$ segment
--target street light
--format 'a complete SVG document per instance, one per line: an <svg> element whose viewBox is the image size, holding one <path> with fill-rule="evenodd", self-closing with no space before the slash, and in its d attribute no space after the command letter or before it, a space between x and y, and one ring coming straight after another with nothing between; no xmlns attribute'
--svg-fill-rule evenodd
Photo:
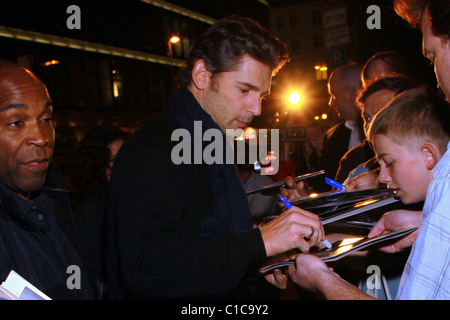
<svg viewBox="0 0 450 320"><path fill-rule="evenodd" d="M176 44L176 43L180 42L180 40L179 36L175 35L172 35L169 40L168 43L168 54L170 58L171 62L171 66L172 64L172 44Z"/></svg>
<svg viewBox="0 0 450 320"><path fill-rule="evenodd" d="M292 91L291 91L287 94L286 99L288 103L288 105L292 108L299 108L303 101L303 96L301 92L299 91L294 90Z"/></svg>
<svg viewBox="0 0 450 320"><path fill-rule="evenodd" d="M174 73L173 68L173 59L172 48L172 44L176 44L176 43L180 42L180 37L176 35L172 35L169 39L168 44L168 53L170 60L170 65L172 78Z"/></svg>

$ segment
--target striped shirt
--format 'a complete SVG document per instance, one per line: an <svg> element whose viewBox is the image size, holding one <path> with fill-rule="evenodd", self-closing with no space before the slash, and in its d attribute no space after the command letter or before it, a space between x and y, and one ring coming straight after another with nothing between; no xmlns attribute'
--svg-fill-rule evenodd
<svg viewBox="0 0 450 320"><path fill-rule="evenodd" d="M447 147L447 151L436 166L432 182L427 191L427 196L423 210L423 219L419 234L406 264L402 277L397 295L397 299L407 300L446 300L450 299L450 142Z"/></svg>

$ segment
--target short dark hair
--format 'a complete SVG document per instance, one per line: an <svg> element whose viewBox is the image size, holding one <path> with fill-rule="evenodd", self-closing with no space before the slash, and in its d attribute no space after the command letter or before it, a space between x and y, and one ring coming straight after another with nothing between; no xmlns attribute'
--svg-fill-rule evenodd
<svg viewBox="0 0 450 320"><path fill-rule="evenodd" d="M437 36L442 36L446 40L450 39L450 1L446 0L394 0L394 8L397 14L403 18L415 28L420 28L422 21L422 16L428 7L431 18L430 21L433 34Z"/></svg>
<svg viewBox="0 0 450 320"><path fill-rule="evenodd" d="M401 75L396 75L392 76L388 76L382 77L376 79L367 86L364 90L361 90L357 99L358 103L361 108L365 103L366 99L373 94L379 91L384 90L389 90L394 92L394 95L397 95L402 92L411 89L420 85L420 83L414 78L409 77Z"/></svg>
<svg viewBox="0 0 450 320"><path fill-rule="evenodd" d="M437 146L443 155L446 151L448 142L450 138L449 128L450 118L450 105L437 94L435 90L425 85L408 90L396 96L393 100L377 113L372 122L369 129L369 141L373 142L375 135L383 134L392 140L397 144L405 146L411 149L416 148L426 142L432 142Z"/></svg>
<svg viewBox="0 0 450 320"><path fill-rule="evenodd" d="M375 61L380 60L384 61L389 67L390 74L401 74L409 76L412 76L411 67L407 58L403 55L396 51L383 51L375 53L370 59L368 59L363 68L362 75L364 83L369 82L370 76L369 72L370 68Z"/></svg>
<svg viewBox="0 0 450 320"><path fill-rule="evenodd" d="M109 164L111 152L108 146L113 142L119 140L127 141L128 134L117 127L103 124L97 125L87 131L81 141L78 143L70 172L70 184L73 192L71 196L74 206L84 198L90 196L105 197L105 189L107 184L105 171Z"/></svg>
<svg viewBox="0 0 450 320"><path fill-rule="evenodd" d="M269 66L272 70L274 75L289 59L289 56L286 45L266 29L261 26L256 20L237 16L232 16L218 21L207 30L199 40L191 48L187 61L187 66L180 73L178 79L179 86L186 86L192 81L192 70L195 64L199 59L203 59L208 70L214 75L219 73L233 70L244 54L247 54L253 58Z"/></svg>

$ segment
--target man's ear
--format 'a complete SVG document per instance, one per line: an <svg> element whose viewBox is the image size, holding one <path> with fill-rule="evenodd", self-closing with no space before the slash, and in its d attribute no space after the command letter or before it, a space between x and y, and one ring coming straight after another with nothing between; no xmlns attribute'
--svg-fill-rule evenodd
<svg viewBox="0 0 450 320"><path fill-rule="evenodd" d="M348 92L350 100L351 101L356 101L358 94L358 90L352 87L349 87Z"/></svg>
<svg viewBox="0 0 450 320"><path fill-rule="evenodd" d="M422 153L425 164L427 170L431 170L435 167L438 162L440 158L440 153L437 148L434 144L426 143L425 142L420 149L421 153Z"/></svg>
<svg viewBox="0 0 450 320"><path fill-rule="evenodd" d="M208 86L211 73L207 69L205 63L203 59L200 59L196 61L192 70L192 80L195 86L198 90L203 90L207 88Z"/></svg>

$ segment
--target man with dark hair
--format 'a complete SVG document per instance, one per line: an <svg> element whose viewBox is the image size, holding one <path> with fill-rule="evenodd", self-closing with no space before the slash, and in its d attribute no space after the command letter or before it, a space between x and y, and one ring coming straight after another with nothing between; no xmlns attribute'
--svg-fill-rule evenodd
<svg viewBox="0 0 450 320"><path fill-rule="evenodd" d="M379 77L395 75L402 75L412 77L413 75L410 64L407 58L398 52L396 51L381 51L373 55L365 64L362 71L361 78L363 85L363 87L367 87L370 83L372 81Z"/></svg>
<svg viewBox="0 0 450 320"><path fill-rule="evenodd" d="M70 208L68 200L50 193L45 187L55 187L55 168L51 166L55 136L52 118L53 105L45 85L32 72L13 63L0 61L0 282L4 281L12 269L52 299L93 299L94 297L90 282L75 244L75 234L73 225L68 217ZM77 270L78 284L73 288L68 286L72 270Z"/></svg>
<svg viewBox="0 0 450 320"><path fill-rule="evenodd" d="M379 249L389 253L399 252L412 246L411 252L403 272L396 298L400 300L450 300L449 287L450 283L449 270L449 243L450 225L448 217L448 190L450 186L448 171L450 164L450 134L448 126L450 122L450 106L433 92L424 86L411 89L396 96L387 106L377 113L370 127L368 138L373 145L380 163L379 181L397 189L396 194L404 204L413 204L424 200L423 211L395 210L384 214L371 230L367 237L379 236L386 233L411 227L419 227L417 230L393 242L387 243ZM322 293L326 299L372 299L370 297L332 272L324 262L316 256L300 254L296 258L296 268L290 267L291 278L298 284L307 290Z"/></svg>
<svg viewBox="0 0 450 320"><path fill-rule="evenodd" d="M165 298L225 296L240 283L250 264L295 248L306 251L324 239L323 229L317 216L294 207L264 226L253 228L249 204L235 165L225 162L225 155L217 155L221 159L211 164L204 162L175 164L172 152L176 144L171 135L177 130L190 134L194 153L204 153L206 145L201 141L196 141L196 125L201 124L200 130L201 138L206 131L220 134L226 150L226 130L246 127L261 111L261 99L269 93L272 75L289 59L285 45L252 20L238 17L231 17L215 23L191 49L186 70L180 79L183 86L175 91L171 100L163 111L152 121L140 129L124 144L116 158L111 178L111 199L107 225L107 265L111 287L116 297L135 298ZM266 278L273 284L284 283L286 276L279 270Z"/></svg>
<svg viewBox="0 0 450 320"><path fill-rule="evenodd" d="M406 90L413 88L419 84L415 79L404 76L391 76L389 77L383 77L376 79L372 82L363 90L360 93L357 100L361 111L364 124L364 129L365 135L367 138L368 129L371 122L376 113L380 110L391 100L398 94ZM350 150L341 158L339 170L336 176L336 181L343 183L348 186L349 181L359 175L374 169L378 168L377 160L373 158L375 155L372 150L372 146L368 142L366 138L363 143ZM362 157L361 154L365 156L372 155L370 159ZM376 172L373 182L376 182ZM363 187L360 184L359 188Z"/></svg>
<svg viewBox="0 0 450 320"><path fill-rule="evenodd" d="M442 90L446 96L447 100L450 100L450 6L450 2L445 0L394 0L394 8L398 15L410 23L412 27L421 29L423 35L422 50L425 57L429 58L434 67L435 72L438 85ZM369 183L373 180L370 174L366 175L362 175L357 178L350 181L350 187L357 187Z"/></svg>
<svg viewBox="0 0 450 320"><path fill-rule="evenodd" d="M450 98L450 2L446 0L394 0L394 8L397 13L414 27L420 27L423 35L423 55L428 58L434 66L438 85L444 92L448 101Z"/></svg>

